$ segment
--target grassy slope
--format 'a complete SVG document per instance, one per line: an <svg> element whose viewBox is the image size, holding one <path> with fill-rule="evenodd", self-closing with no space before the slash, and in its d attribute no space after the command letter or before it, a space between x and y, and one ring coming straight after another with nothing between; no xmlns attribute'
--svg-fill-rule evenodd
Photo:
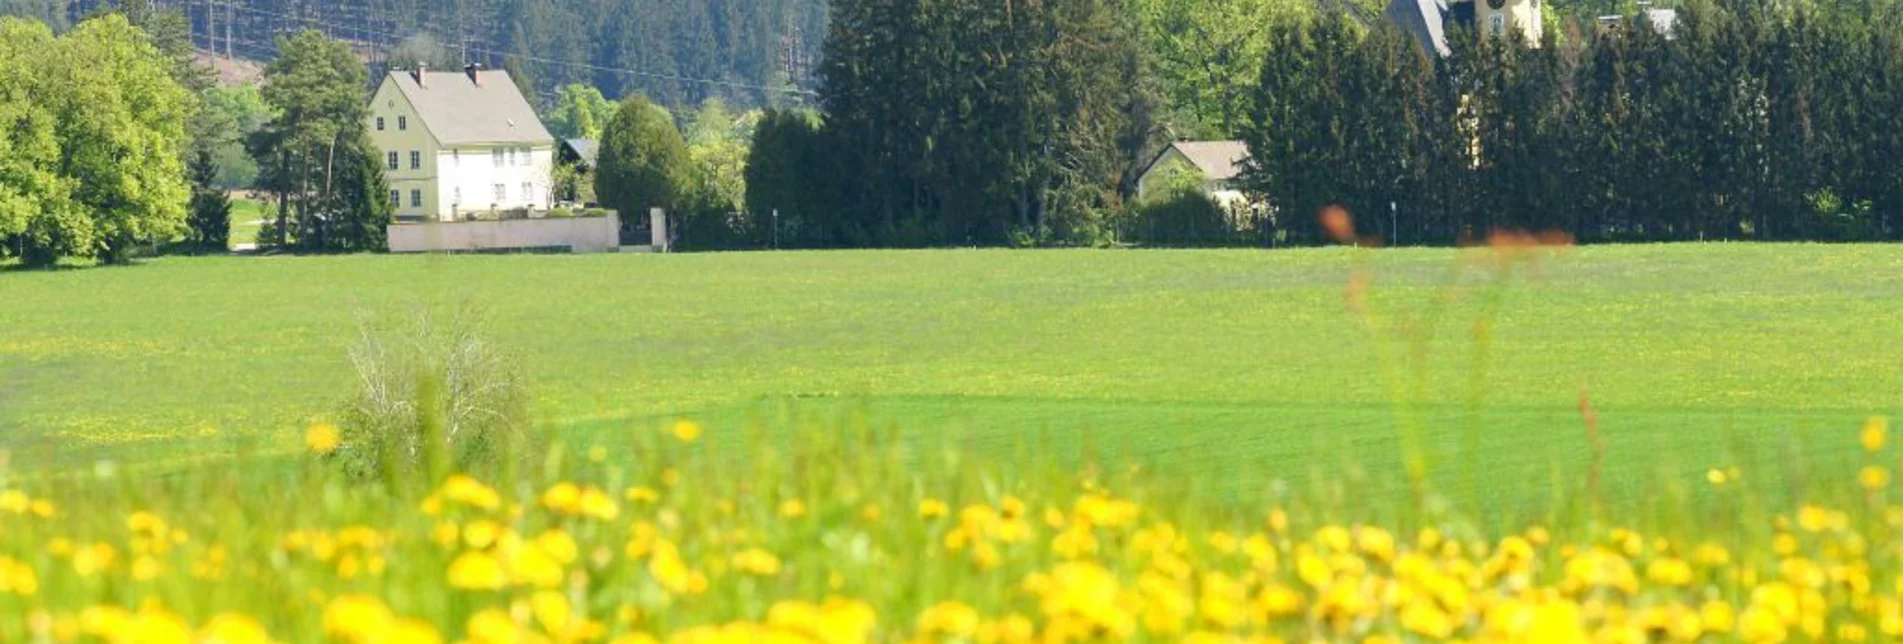
<svg viewBox="0 0 1903 644"><path fill-rule="evenodd" d="M492 335L520 356L536 387L539 413L599 442L671 414L696 414L719 426L789 396L851 401L802 404L807 413L853 410L918 431L967 430L976 442L1049 440L1064 449L1082 433L1094 444L1246 485L1337 463L1333 455L1353 453L1375 488L1393 488L1395 406L1369 335L1343 308L1352 250L1277 252L945 251L643 256L528 256L173 259L132 267L0 276L0 444L63 461L107 455L167 458L210 453L239 436L289 446L296 427L345 395L351 378L345 355L358 317L468 304L485 308ZM1900 398L1895 322L1903 312L1903 246L1709 246L1589 247L1543 265L1539 279L1512 287L1494 320L1489 367L1476 371L1468 338L1477 299L1457 296L1439 324L1419 402L1436 445L1450 451L1462 441L1471 375L1485 373L1480 459L1445 470L1441 478L1527 494L1558 471L1577 476L1587 459L1577 405L1582 381L1590 388L1608 441L1613 486L1647 490L1656 476L1809 451L1806 431L1847 432L1863 414L1896 408ZM1382 253L1372 292L1378 307L1417 309L1441 292L1456 250L1407 250Z"/></svg>

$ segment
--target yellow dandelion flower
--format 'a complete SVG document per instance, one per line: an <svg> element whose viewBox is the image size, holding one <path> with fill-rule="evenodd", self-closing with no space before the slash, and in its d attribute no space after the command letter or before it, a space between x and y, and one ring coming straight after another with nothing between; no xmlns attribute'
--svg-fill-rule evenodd
<svg viewBox="0 0 1903 644"><path fill-rule="evenodd" d="M506 610L492 608L481 611L471 616L466 625L467 637L472 644L500 644L524 641L522 630Z"/></svg>
<svg viewBox="0 0 1903 644"><path fill-rule="evenodd" d="M552 486L542 494L541 503L550 510L566 514L574 514L579 512L581 508L582 489L573 483L563 481Z"/></svg>
<svg viewBox="0 0 1903 644"><path fill-rule="evenodd" d="M1887 417L1876 416L1867 420L1860 434L1860 442L1866 451L1874 453L1882 450L1887 441L1888 425Z"/></svg>
<svg viewBox="0 0 1903 644"><path fill-rule="evenodd" d="M961 639L968 638L978 630L981 617L976 609L957 601L948 601L933 605L922 613L918 621L919 635Z"/></svg>
<svg viewBox="0 0 1903 644"><path fill-rule="evenodd" d="M1706 474L1706 478L1709 483L1714 486L1722 486L1728 482L1728 477L1725 471L1716 468L1712 468Z"/></svg>
<svg viewBox="0 0 1903 644"><path fill-rule="evenodd" d="M272 641L263 626L251 617L236 613L224 613L213 617L199 630L198 641L207 644L264 644Z"/></svg>
<svg viewBox="0 0 1903 644"><path fill-rule="evenodd" d="M564 565L574 562L578 556L578 545L574 538L567 532L559 529L544 531L535 540L535 546L540 549L551 558Z"/></svg>
<svg viewBox="0 0 1903 644"><path fill-rule="evenodd" d="M496 543L497 539L503 534L504 530L496 521L486 520L470 521L461 531L464 543L470 548L476 550L485 550Z"/></svg>
<svg viewBox="0 0 1903 644"><path fill-rule="evenodd" d="M352 640L365 639L375 633L379 632L394 620L394 615L379 599L366 595L343 595L332 600L323 610L322 621L326 632L341 639Z"/></svg>
<svg viewBox="0 0 1903 644"><path fill-rule="evenodd" d="M781 561L774 554L761 549L755 548L746 550L734 555L732 562L734 568L748 574L765 577L778 575L782 567Z"/></svg>
<svg viewBox="0 0 1903 644"><path fill-rule="evenodd" d="M801 499L789 499L780 503L778 510L780 515L784 518L793 519L801 517L806 514L806 505Z"/></svg>
<svg viewBox="0 0 1903 644"><path fill-rule="evenodd" d="M451 563L448 573L449 584L455 588L474 590L495 590L503 588L508 581L501 562L489 554L478 552L466 552Z"/></svg>
<svg viewBox="0 0 1903 644"><path fill-rule="evenodd" d="M1890 474L1887 469L1877 466L1867 466L1860 471L1858 479L1861 486L1870 491L1879 491L1887 487L1890 479Z"/></svg>
<svg viewBox="0 0 1903 644"><path fill-rule="evenodd" d="M1693 579L1693 572L1691 566L1683 560L1671 557L1664 557L1651 561L1646 568L1646 576L1648 580L1654 583L1666 586L1680 587L1689 585Z"/></svg>
<svg viewBox="0 0 1903 644"><path fill-rule="evenodd" d="M927 498L919 502L919 515L921 518L928 519L943 517L949 514L949 505L943 501L931 498Z"/></svg>
<svg viewBox="0 0 1903 644"><path fill-rule="evenodd" d="M500 505L500 496L494 489L487 486L470 476L458 474L447 478L442 487L442 494L449 499L473 507L489 510L497 509Z"/></svg>
<svg viewBox="0 0 1903 644"><path fill-rule="evenodd" d="M697 441L703 433L702 427L698 424L690 420L680 420L674 424L671 430L672 435L678 440L683 443L692 443Z"/></svg>
<svg viewBox="0 0 1903 644"><path fill-rule="evenodd" d="M530 599L531 613L546 632L553 633L560 633L568 627L572 618L571 606L566 596L559 592L551 590L543 590L535 593Z"/></svg>
<svg viewBox="0 0 1903 644"><path fill-rule="evenodd" d="M659 500L660 494L654 489L644 486L635 486L627 489L625 493L625 497L628 501L636 503L645 504L653 503Z"/></svg>
<svg viewBox="0 0 1903 644"><path fill-rule="evenodd" d="M306 448L312 453L320 455L328 454L336 450L341 445L341 438L336 427L327 423L320 423L310 426L305 433L304 440Z"/></svg>

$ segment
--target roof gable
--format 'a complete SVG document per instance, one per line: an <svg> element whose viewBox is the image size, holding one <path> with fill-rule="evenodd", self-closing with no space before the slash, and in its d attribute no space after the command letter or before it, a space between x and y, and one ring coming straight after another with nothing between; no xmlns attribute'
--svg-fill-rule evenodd
<svg viewBox="0 0 1903 644"><path fill-rule="evenodd" d="M505 70L479 72L479 85L465 72L426 72L420 85L414 73L397 71L391 72L386 81L394 86L412 106L427 129L445 146L480 143L552 143L553 139Z"/></svg>
<svg viewBox="0 0 1903 644"><path fill-rule="evenodd" d="M1185 159L1205 176L1206 180L1223 181L1232 179L1239 175L1243 165L1251 156L1245 142L1229 140L1225 141L1182 141L1174 143L1163 151L1145 170L1146 174L1173 152Z"/></svg>

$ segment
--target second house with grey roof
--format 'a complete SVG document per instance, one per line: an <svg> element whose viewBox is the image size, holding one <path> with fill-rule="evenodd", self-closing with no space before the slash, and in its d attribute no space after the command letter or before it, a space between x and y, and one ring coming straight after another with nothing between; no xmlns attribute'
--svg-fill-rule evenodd
<svg viewBox="0 0 1903 644"><path fill-rule="evenodd" d="M406 221L450 221L467 219L480 214L522 210L545 211L551 207L551 178L555 160L555 141L507 73L471 66L460 72L393 71L382 82L370 104L368 129L372 143L379 147L397 218Z"/></svg>

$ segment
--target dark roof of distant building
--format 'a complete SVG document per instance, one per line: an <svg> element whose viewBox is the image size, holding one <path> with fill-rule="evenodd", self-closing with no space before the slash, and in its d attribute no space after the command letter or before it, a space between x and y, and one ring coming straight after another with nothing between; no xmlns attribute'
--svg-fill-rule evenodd
<svg viewBox="0 0 1903 644"><path fill-rule="evenodd" d="M587 166L592 167L597 165L599 150L599 144L597 140L581 138L565 139L564 144L574 156Z"/></svg>
<svg viewBox="0 0 1903 644"><path fill-rule="evenodd" d="M1414 37L1423 47L1443 57L1451 54L1445 32L1445 24L1448 7L1442 0L1391 0L1384 12L1390 21Z"/></svg>

